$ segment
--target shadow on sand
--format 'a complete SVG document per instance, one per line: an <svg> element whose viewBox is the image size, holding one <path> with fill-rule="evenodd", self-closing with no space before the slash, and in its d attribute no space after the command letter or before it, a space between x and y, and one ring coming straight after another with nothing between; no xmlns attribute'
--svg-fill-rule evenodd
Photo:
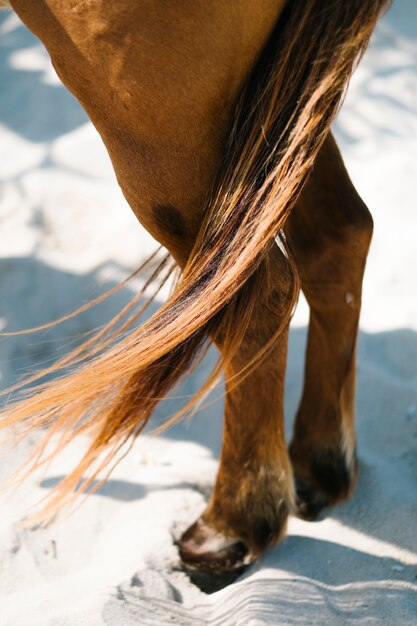
<svg viewBox="0 0 417 626"><path fill-rule="evenodd" d="M357 424L361 470L354 497L346 504L329 510L327 514L346 526L389 543L411 550L415 549L415 535L411 522L413 518L410 501L404 503L397 485L406 479L412 484L412 476L416 474L417 412L417 333L405 329L374 334L360 333L358 359ZM114 285L111 281L100 281L100 270L83 276L52 268L32 257L0 260L0 314L6 330L16 330L46 322L55 318ZM0 339L1 370L3 386L9 385L27 368L34 369L39 363L52 360L77 342L78 337L109 320L132 297L133 291L127 287L107 301L63 325L36 335ZM221 442L222 402L221 398L207 406L190 421L176 425L163 435L168 439L193 441L208 449L214 457L218 456ZM306 328L296 328L291 331L286 386L287 433L291 433L293 418L301 391ZM284 569L307 575L309 562L314 575L314 549L318 544L308 538L290 537L270 553ZM124 501L141 498L146 492L163 487L141 483L138 475L138 481L109 480L93 497L106 497ZM349 571L360 570L362 558L374 558L321 541L319 549L322 561L324 552L329 563L328 579L344 584L340 566L340 555L332 552L341 550L349 556ZM174 396L189 396L198 389L213 365L215 356L213 351L192 376L188 377ZM150 427L158 425L185 401L172 398L159 405ZM410 531L397 536L395 516L410 519ZM378 571L378 564L384 564L382 559L375 559L375 580L384 579L384 567ZM175 486L191 487L201 492L207 489L193 483L190 466L190 482ZM48 490L61 478L55 476L44 481L42 486ZM378 462L387 449L390 461L382 465ZM299 563L303 563L303 552L307 561L298 571ZM266 555L264 565L272 557Z"/></svg>
<svg viewBox="0 0 417 626"><path fill-rule="evenodd" d="M77 101L61 83L49 81L43 68L48 68L49 57L37 38L21 24L15 14L2 12L0 16L0 84L3 92L0 101L0 119L2 124L25 139L35 143L48 143L88 122L87 116ZM26 70L27 65L23 62L26 50L38 48L39 65ZM8 92L3 91L9 87Z"/></svg>

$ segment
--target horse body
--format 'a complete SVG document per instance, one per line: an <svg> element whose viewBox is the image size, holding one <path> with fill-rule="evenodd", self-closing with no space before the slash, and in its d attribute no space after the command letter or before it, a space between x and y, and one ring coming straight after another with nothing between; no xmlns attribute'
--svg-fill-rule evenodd
<svg viewBox="0 0 417 626"><path fill-rule="evenodd" d="M138 219L171 254L184 273L176 292L162 312L107 357L90 364L62 388L56 383L5 416L5 424L18 423L27 412L34 416L33 426L43 425L61 409L58 425L71 421L70 392L78 391L81 417L95 401L103 414L93 446L65 488L70 491L106 446L136 436L157 401L188 368L207 336L219 346L226 375L226 397L223 445L218 478L205 513L184 535L180 543L181 557L191 567L214 570L237 570L282 536L291 509L310 519L325 506L349 496L356 476L354 421L354 361L363 272L372 232L372 219L351 183L329 128L357 55L366 45L384 1L351 2L315 0L304 10L302 0L270 0L260 3L250 0L180 2L73 0L11 0L13 9L46 46L61 79L80 101L105 142L121 188ZM283 422L283 389L289 317L298 289L297 274L311 309L304 389L289 454L285 445ZM273 240L281 228L293 254L286 254ZM112 398L105 412L101 400L110 389ZM318 45L305 37L317 27ZM334 56L329 61L323 56L327 46ZM306 61L299 55L305 41ZM121 385L115 397L112 385Z"/></svg>
<svg viewBox="0 0 417 626"><path fill-rule="evenodd" d="M185 4L178 1L169 2L163 7L151 0L135 3L126 0L115 2L38 2L34 8L26 2L14 2L13 7L45 44L62 81L77 96L104 140L112 160L119 183L133 210L145 227L174 254L182 266L190 251L168 231L182 229L192 247L201 221L202 201L212 186L230 126L232 112L243 83L271 30L283 5L283 0L267 0L260 9L258 3L233 2L229 3L199 1ZM165 227L169 220L163 215L166 206L176 209L170 213L178 218L176 228L157 227L162 222Z"/></svg>

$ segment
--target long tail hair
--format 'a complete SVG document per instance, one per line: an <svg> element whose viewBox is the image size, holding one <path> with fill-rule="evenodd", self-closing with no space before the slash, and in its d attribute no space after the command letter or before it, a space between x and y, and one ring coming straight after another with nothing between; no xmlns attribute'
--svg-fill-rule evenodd
<svg viewBox="0 0 417 626"><path fill-rule="evenodd" d="M289 0L240 97L222 164L194 247L175 289L165 304L146 322L128 334L127 330L138 317L131 303L105 328L47 370L61 375L52 381L42 382L45 370L30 378L37 388L22 389L28 380L12 388L22 396L2 413L0 427L12 426L23 434L37 427L48 427L37 454L28 464L29 471L50 459L79 433L91 431L90 445L73 471L58 484L49 500L49 510L53 511L71 494L92 489L95 480L106 468L106 475L123 449L143 430L156 404L201 357L209 344L209 338L221 330L223 343L222 356L210 378L184 410L196 402L212 385L222 368L231 359L247 329L257 296L258 268L272 246L299 194L341 101L355 64L366 47L385 0ZM154 270L166 280L169 271L164 259Z"/></svg>

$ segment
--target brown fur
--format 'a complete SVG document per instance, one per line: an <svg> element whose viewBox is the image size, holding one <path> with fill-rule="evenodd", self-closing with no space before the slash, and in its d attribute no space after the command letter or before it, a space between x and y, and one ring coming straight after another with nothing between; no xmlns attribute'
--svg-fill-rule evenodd
<svg viewBox="0 0 417 626"><path fill-rule="evenodd" d="M338 469L344 463L351 483L354 440L352 421L355 342L363 267L370 238L366 211L354 192L328 132L357 58L365 48L385 0L326 1L270 0L260 3L251 0L171 2L117 0L113 2L70 0L12 0L12 7L44 43L63 82L80 100L105 142L123 192L140 221L167 248L182 269L182 277L170 299L150 320L114 345L115 329L111 327L110 338L99 336L51 369L90 360L62 379L39 387L36 394L6 410L2 425L48 426L47 442L56 431L65 430L55 453L79 432L93 431L91 446L74 471L58 487L51 505L58 506L78 485L85 472L90 472L80 489L89 488L97 474L109 465L120 449L141 432L158 400L194 365L212 338L221 350L221 360L196 400L208 390L222 369L226 372L227 387L223 449L217 482L207 509L196 528L185 535L181 550L184 560L206 566L212 553L216 569L239 566L282 535L293 500L292 470L284 439L282 399L288 325L298 292L298 275L284 239L280 249L273 240L285 228L312 312L304 392L291 451L297 477L325 502L338 500L347 490L343 480L339 490L323 478L322 467ZM208 547L213 536L227 547L213 551ZM123 332L138 319L133 313L122 325Z"/></svg>
<svg viewBox="0 0 417 626"><path fill-rule="evenodd" d="M292 246L300 276L303 290L310 306L310 319L305 372L305 383L290 451L296 478L303 486L303 496L300 503L304 517L315 516L316 507L339 501L351 493L356 473L356 464L354 419L355 350L361 300L362 281L373 225L370 214L351 183L334 140L330 137L323 147L295 209L287 222L286 231Z"/></svg>

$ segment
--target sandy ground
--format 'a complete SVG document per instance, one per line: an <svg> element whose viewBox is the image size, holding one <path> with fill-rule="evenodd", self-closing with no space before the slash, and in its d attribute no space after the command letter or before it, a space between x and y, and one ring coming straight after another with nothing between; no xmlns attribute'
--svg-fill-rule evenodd
<svg viewBox="0 0 417 626"><path fill-rule="evenodd" d="M173 538L200 514L214 478L220 444L221 401L209 405L190 421L174 428L162 438L143 437L112 475L110 480L72 516L47 528L23 529L19 522L73 464L84 442L78 441L50 467L45 476L37 476L13 494L0 494L0 626L45 626L216 625L221 626L303 625L338 626L343 624L407 626L417 622L417 245L416 179L417 168L417 4L412 0L397 0L377 30L364 61L356 75L335 129L353 179L377 221L367 274L359 345L357 406L360 473L357 489L351 502L333 509L318 523L290 520L288 537L232 585L209 596L199 591L180 570ZM14 15L0 17L0 328L11 331L33 326L60 316L124 278L155 245L136 223L122 197L100 140L76 102L59 84L41 45L22 27ZM1 386L6 387L25 370L48 361L118 310L137 286L133 285L106 304L45 334L0 340ZM307 318L306 305L301 301L291 332L286 401L289 434L300 391ZM14 452L3 446L0 475L8 473L34 445L35 436ZM213 354L184 386L185 394L197 388L210 365ZM157 420L172 412L173 400L158 407Z"/></svg>

